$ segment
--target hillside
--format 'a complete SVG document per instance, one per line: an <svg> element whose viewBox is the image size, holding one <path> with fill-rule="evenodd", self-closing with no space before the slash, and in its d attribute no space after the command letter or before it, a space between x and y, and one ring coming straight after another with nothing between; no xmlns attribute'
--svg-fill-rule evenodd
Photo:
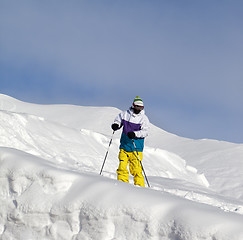
<svg viewBox="0 0 243 240"><path fill-rule="evenodd" d="M99 173L112 133L110 126L114 118L121 110L109 107L86 107L67 105L41 105L25 103L5 95L0 95L0 181L1 186L0 199L2 207L0 217L0 233L1 239L137 239L170 239L174 240L215 239L233 239L238 240L243 238L243 232L241 228L243 221L243 191L242 176L243 166L240 159L243 153L243 145L211 140L195 140L183 138L169 133L151 124L150 134L146 141L143 164L151 186L151 189L134 187L131 180L131 184L127 184L116 181L116 169L118 165L118 153L120 132L115 133L102 176Z"/></svg>

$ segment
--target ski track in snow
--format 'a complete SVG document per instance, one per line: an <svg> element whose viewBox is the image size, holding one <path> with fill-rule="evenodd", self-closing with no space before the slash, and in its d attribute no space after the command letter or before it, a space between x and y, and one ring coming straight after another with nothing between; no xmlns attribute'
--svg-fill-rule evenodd
<svg viewBox="0 0 243 240"><path fill-rule="evenodd" d="M133 180L130 176L130 185L116 181L116 169L118 165L119 133L116 132L107 158L102 177L98 175L111 137L107 133L111 133L110 125L117 112L110 109L99 109L102 121L89 115L89 109L85 108L83 117L82 109L70 106L41 106L21 102L0 94L0 186L0 201L5 210L1 210L0 217L0 233L1 239L129 239L168 239L176 240L211 239L238 239L243 233L239 230L242 225L243 205L242 199L231 196L222 194L222 189L212 189L210 183L205 176L207 172L205 165L201 164L203 171L187 164L187 160L178 155L178 149L174 152L163 149L151 144L145 146L143 164L152 189L142 189L133 185ZM198 220L192 219L198 210L202 219L209 217L210 211L215 212L211 220ZM241 180L231 192L241 191ZM178 215L174 214L181 205L186 207ZM62 110L75 112L68 117ZM200 154L200 159L212 156ZM53 109L57 111L58 117L54 117ZM76 119L72 120L74 115L79 119L80 127ZM96 120L98 125L93 129L89 127L94 125ZM109 128L100 127L106 124ZM186 221L181 219L182 216L186 217ZM106 111L108 119L104 118ZM145 203L153 205L150 208ZM218 224L221 218L223 223ZM143 211L137 211L142 207Z"/></svg>

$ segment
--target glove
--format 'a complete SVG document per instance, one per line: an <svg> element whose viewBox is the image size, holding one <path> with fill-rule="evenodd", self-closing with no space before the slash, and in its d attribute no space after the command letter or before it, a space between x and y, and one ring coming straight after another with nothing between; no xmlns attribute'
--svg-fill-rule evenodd
<svg viewBox="0 0 243 240"><path fill-rule="evenodd" d="M128 132L127 135L130 139L134 139L135 137L135 133L133 132Z"/></svg>
<svg viewBox="0 0 243 240"><path fill-rule="evenodd" d="M115 131L119 129L119 125L115 123L111 125L111 128Z"/></svg>

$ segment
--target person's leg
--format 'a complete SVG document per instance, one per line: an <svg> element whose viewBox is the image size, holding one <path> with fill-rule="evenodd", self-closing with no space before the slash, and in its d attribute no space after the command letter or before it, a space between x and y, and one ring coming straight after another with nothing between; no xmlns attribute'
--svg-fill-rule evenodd
<svg viewBox="0 0 243 240"><path fill-rule="evenodd" d="M138 152L139 156L139 159L138 158L137 152L133 152L129 153L129 169L134 178L134 185L138 185L144 187L145 187L144 177L143 177L141 164L139 160L140 159L142 162L143 157L143 153L142 152Z"/></svg>
<svg viewBox="0 0 243 240"><path fill-rule="evenodd" d="M129 171L127 170L128 160L128 155L126 151L122 149L121 149L119 153L119 166L117 170L117 178L120 182L121 181L129 183Z"/></svg>

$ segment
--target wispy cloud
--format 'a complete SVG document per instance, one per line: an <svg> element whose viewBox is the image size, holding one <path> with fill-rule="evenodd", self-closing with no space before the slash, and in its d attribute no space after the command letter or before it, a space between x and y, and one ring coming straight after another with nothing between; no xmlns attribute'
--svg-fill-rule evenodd
<svg viewBox="0 0 243 240"><path fill-rule="evenodd" d="M235 118L243 116L241 108L243 84L242 77L243 50L242 9L243 3L236 1L232 2L214 3L208 1L187 4L178 2L154 1L79 1L67 2L63 1L0 1L0 48L1 52L0 63L4 68L0 74L6 78L7 71L13 71L11 81L25 84L26 79L31 79L23 94L32 87L39 96L39 100L43 94L45 101L62 98L65 94L76 103L85 104L89 103L89 95L93 96L90 104L116 105L123 109L134 96L140 94L146 99L148 108L153 109L152 115L160 121L164 120L172 131L178 126L184 126L185 130L182 134L194 137L203 135L204 130L194 133L187 124L203 127L207 121L211 122L223 121L224 115L232 114ZM200 112L208 119L200 123ZM178 120L171 125L171 119L175 116ZM5 89L12 87L5 80ZM233 123L235 119L230 119L229 126ZM179 118L184 119L183 123L179 122ZM40 86L39 91L33 86ZM213 131L214 123L209 131ZM207 137L213 137L210 132ZM219 130L226 131L223 127Z"/></svg>

